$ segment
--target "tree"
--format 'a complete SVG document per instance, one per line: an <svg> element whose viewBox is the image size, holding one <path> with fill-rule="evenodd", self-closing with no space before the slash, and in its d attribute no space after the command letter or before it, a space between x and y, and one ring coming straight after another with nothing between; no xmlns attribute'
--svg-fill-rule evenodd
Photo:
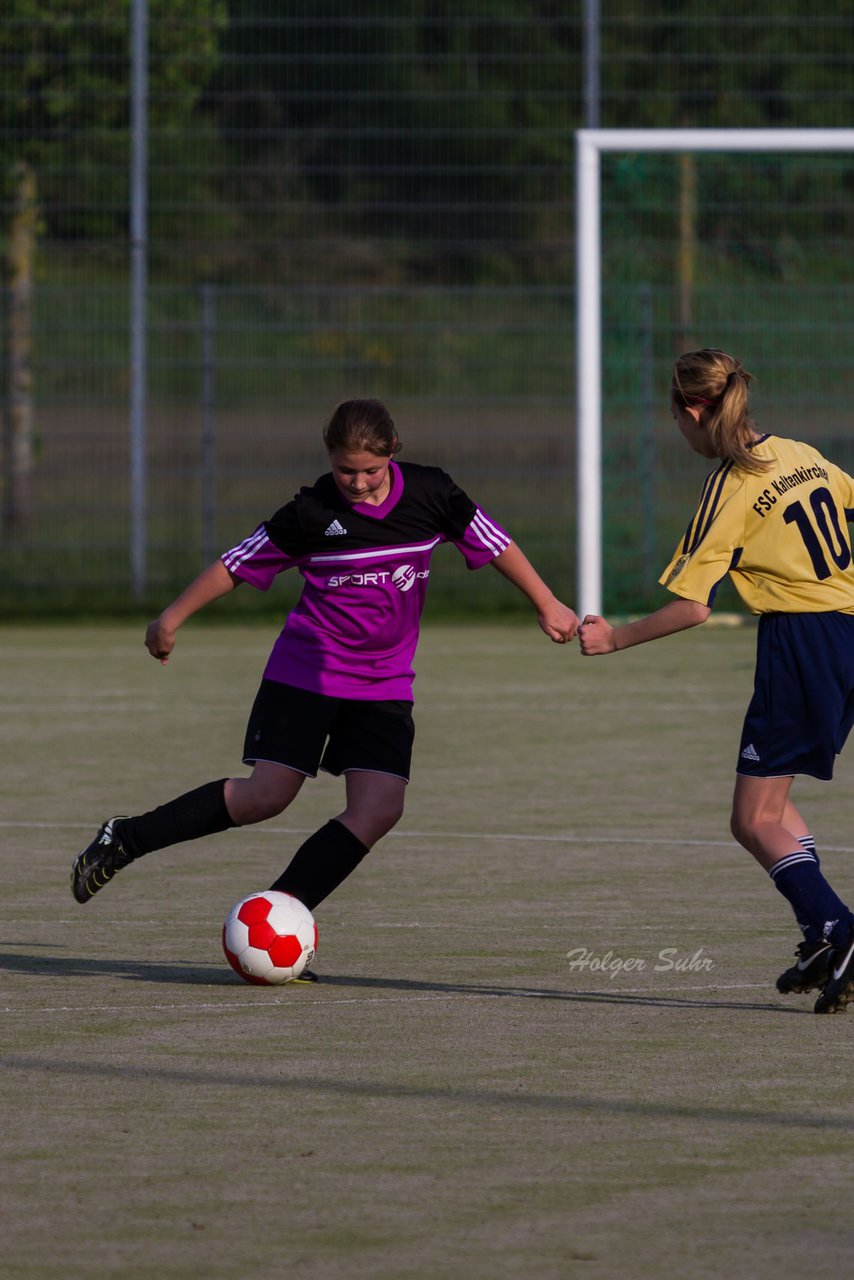
<svg viewBox="0 0 854 1280"><path fill-rule="evenodd" d="M6 0L0 26L0 63L5 71L0 101L0 185L6 217L3 260L7 316L7 385L4 442L4 525L11 535L25 530L30 518L30 485L34 454L31 396L30 303L37 235L81 239L100 236L122 241L126 235L129 128L129 52L130 0ZM150 113L152 128L167 133L180 128L192 114L207 79L217 64L219 34L226 18L223 0L150 0Z"/></svg>
<svg viewBox="0 0 854 1280"><path fill-rule="evenodd" d="M332 241L383 239L382 269L417 278L475 279L485 258L499 271L501 254L535 238L543 208L558 205L569 179L580 82L579 14L552 0L493 0L487 7L464 0L373 0L367 11L332 0L279 0L229 0L231 18L224 46L228 54L210 86L207 109L238 150L242 187L257 229L268 211L270 226L316 245L318 270L325 270Z"/></svg>

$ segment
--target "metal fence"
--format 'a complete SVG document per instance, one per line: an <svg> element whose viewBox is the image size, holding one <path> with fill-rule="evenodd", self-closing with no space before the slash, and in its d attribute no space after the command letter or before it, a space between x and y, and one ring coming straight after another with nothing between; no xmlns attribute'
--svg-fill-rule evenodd
<svg viewBox="0 0 854 1280"><path fill-rule="evenodd" d="M573 3L373 1L369 13L342 0L270 5L259 0L148 0L145 246L132 242L132 3L9 0L0 17L4 389L2 605L6 613L157 608L197 570L325 468L319 429L338 399L368 393L389 403L409 458L442 464L510 530L563 595L574 592L573 135L581 125L669 127L850 126L854 75L850 1L759 0L745 15L724 4ZM611 157L603 176L607 607L637 608L655 598L655 575L692 503L699 472L672 447L664 394L670 360L688 344L731 345L757 373L762 422L816 438L846 461L849 427L853 158ZM132 260L143 248L146 280L144 573L133 570ZM431 591L434 605L509 606L506 589L486 575L467 576L449 551ZM238 608L281 606L286 595L242 600Z"/></svg>

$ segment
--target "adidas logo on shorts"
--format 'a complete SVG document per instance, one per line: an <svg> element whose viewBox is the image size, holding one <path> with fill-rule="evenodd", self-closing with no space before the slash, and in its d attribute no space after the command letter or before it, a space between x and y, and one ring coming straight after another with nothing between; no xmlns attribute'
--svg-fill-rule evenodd
<svg viewBox="0 0 854 1280"><path fill-rule="evenodd" d="M761 758L753 745L754 744L749 744L740 752L741 758L755 762L759 762Z"/></svg>

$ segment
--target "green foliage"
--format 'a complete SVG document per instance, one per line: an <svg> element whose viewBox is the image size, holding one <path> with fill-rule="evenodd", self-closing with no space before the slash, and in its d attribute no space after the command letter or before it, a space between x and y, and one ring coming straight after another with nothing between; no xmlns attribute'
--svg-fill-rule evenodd
<svg viewBox="0 0 854 1280"><path fill-rule="evenodd" d="M155 274L224 281L329 279L390 285L399 282L548 283L570 271L567 207L572 201L572 132L582 121L582 8L545 0L435 0L374 0L369 12L331 0L150 0L151 230ZM601 119L603 126L829 126L849 124L851 101L850 2L830 0L808 7L800 0L760 0L748 11L721 13L701 0L681 0L651 9L643 0L628 0L601 8ZM46 233L53 243L123 241L127 230L129 0L8 0L0 24L0 174L7 187L13 162L25 159L38 173ZM626 157L614 179L615 191L650 222L671 220L676 201L668 165L653 157ZM846 233L838 193L851 195L851 166L826 176L808 232ZM801 194L814 172L788 166L778 174L766 169L750 193L757 205ZM724 207L735 191L725 183L710 190Z"/></svg>
<svg viewBox="0 0 854 1280"><path fill-rule="evenodd" d="M36 171L48 234L69 238L96 238L124 233L129 145L130 0L7 0L0 28L0 62L5 72L0 101L0 167L7 196L14 163L24 160ZM156 160L158 134L166 138L182 133L194 111L205 82L218 62L218 39L226 18L223 0L149 0L150 122L155 141L151 152Z"/></svg>
<svg viewBox="0 0 854 1280"><path fill-rule="evenodd" d="M696 187L693 232L696 243L705 247L697 257L698 284L746 275L759 280L831 282L850 272L850 254L844 249L854 165L850 155L720 155L697 155L693 161ZM680 157L668 154L626 153L603 157L602 172L603 245L606 253L605 274L621 280L665 280L675 273L674 246L679 239Z"/></svg>
<svg viewBox="0 0 854 1280"><path fill-rule="evenodd" d="M565 163L579 85L578 42L567 37L576 24L549 16L550 5L508 0L492 4L487 18L473 4L445 3L374 3L369 16L343 12L335 0L277 6L274 16L265 0L233 2L223 61L206 100L206 110L226 138L238 145L241 187L253 194L255 232L275 227L281 235L283 214L289 230L304 234L312 226L326 242L317 209L335 209L337 229L349 238L366 237L375 231L378 210L387 210L393 238L407 245L407 273L421 279L478 277L486 263L490 279L500 278L502 249L484 260L480 245L520 240L538 231L533 205L553 198L553 165ZM394 261L385 264L384 279L394 278Z"/></svg>
<svg viewBox="0 0 854 1280"><path fill-rule="evenodd" d="M849 0L824 0L818 5L807 5L801 0L775 0L746 7L731 5L725 13L705 0L677 0L651 9L648 0L621 0L620 6L603 6L602 83L605 122L612 127L847 127L850 123L851 71L851 8Z"/></svg>

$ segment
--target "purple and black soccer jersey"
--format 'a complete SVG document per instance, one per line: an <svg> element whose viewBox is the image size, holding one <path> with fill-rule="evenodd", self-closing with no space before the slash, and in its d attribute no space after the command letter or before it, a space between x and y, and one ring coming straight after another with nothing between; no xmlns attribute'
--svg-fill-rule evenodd
<svg viewBox="0 0 854 1280"><path fill-rule="evenodd" d="M458 547L470 569L480 569L511 544L507 533L491 519L439 468L392 462L389 469L391 489L380 505L348 502L329 473L304 489L245 540L221 557L231 575L265 591L282 571L296 566L304 580L303 590L270 654L263 677L326 695L355 699L412 699L413 663L434 547L448 540Z"/></svg>

